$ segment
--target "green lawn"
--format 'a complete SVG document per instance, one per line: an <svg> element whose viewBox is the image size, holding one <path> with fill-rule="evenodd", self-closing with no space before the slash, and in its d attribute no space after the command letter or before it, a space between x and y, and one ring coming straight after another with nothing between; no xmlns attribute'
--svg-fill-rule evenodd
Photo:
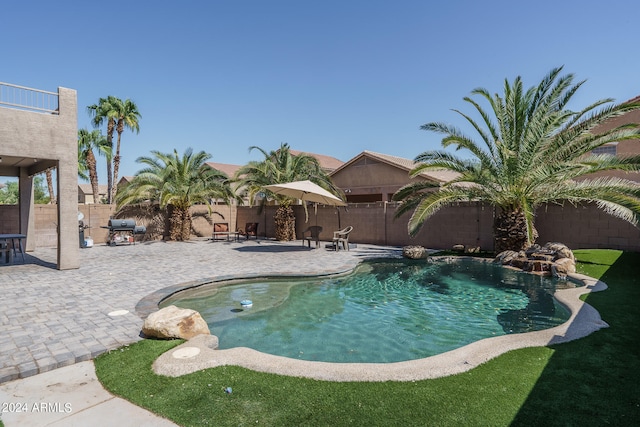
<svg viewBox="0 0 640 427"><path fill-rule="evenodd" d="M595 277L599 277L609 285L609 290L588 296L588 302L597 308L610 327L583 339L560 345L519 350L507 353L469 372L440 379L408 382L362 383L335 383L260 373L237 367L219 367L176 378L157 377L151 370L151 364L156 357L179 342L146 340L100 356L95 360L98 377L108 390L183 426L228 426L259 425L280 426L375 425L499 426L640 425L640 312L637 307L640 297L640 281L636 277L640 269L640 254L608 250L578 250L579 272ZM225 387L233 387L231 395L224 392Z"/></svg>

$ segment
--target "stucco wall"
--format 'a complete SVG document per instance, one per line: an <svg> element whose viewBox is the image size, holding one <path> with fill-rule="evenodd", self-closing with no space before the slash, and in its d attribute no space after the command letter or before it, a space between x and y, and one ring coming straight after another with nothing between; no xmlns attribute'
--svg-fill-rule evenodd
<svg viewBox="0 0 640 427"><path fill-rule="evenodd" d="M0 156L20 157L35 160L31 166L20 166L17 171L5 171L5 174L19 177L20 194L19 225L17 231L27 235L26 247L28 251L35 247L35 211L32 202L32 176L48 167L55 167L58 199L56 220L59 232L56 246L58 250L58 269L79 268L77 214L77 98L75 89L58 88L58 114L52 114L8 108L0 108Z"/></svg>

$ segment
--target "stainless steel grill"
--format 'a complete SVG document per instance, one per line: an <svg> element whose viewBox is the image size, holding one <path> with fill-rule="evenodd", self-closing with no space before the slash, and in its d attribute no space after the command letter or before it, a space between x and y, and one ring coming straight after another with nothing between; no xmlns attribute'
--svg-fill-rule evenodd
<svg viewBox="0 0 640 427"><path fill-rule="evenodd" d="M109 230L109 234L107 244L111 246L115 246L121 243L135 244L135 235L141 235L146 233L146 227L142 226L137 226L134 219L110 219L107 226L101 227Z"/></svg>

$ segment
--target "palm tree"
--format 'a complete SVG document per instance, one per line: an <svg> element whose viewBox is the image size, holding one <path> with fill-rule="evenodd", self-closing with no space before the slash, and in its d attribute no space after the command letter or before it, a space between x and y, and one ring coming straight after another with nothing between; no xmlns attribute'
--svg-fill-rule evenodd
<svg viewBox="0 0 640 427"><path fill-rule="evenodd" d="M88 114L93 117L92 123L95 129L102 125L106 120L107 124L107 142L111 148L113 145L113 135L116 128L116 111L114 107L117 97L109 96L106 98L100 98L97 104L91 105L87 107ZM107 155L107 165L106 169L107 177L107 203L111 205L112 201L111 193L113 185L112 162L112 157Z"/></svg>
<svg viewBox="0 0 640 427"><path fill-rule="evenodd" d="M94 203L99 203L99 194L98 179L95 154L94 155L94 150L103 155L109 157L111 153L111 148L106 139L97 129L90 132L85 129L80 129L78 132L78 147L80 159L86 166L92 188Z"/></svg>
<svg viewBox="0 0 640 427"><path fill-rule="evenodd" d="M56 204L56 199L54 190L53 185L53 179L52 172L55 168L56 167L46 168L45 173L46 178L49 197L49 203L52 204Z"/></svg>
<svg viewBox="0 0 640 427"><path fill-rule="evenodd" d="M414 182L403 187L394 196L394 200L404 201L395 217L413 211L408 223L409 235L415 235L427 219L444 206L463 201L485 201L499 208L494 220L495 251L521 250L533 244L537 237L534 221L536 208L545 203L569 203L594 202L607 213L637 225L640 218L640 187L631 181L610 176L598 177L589 174L611 170L640 171L640 156L620 157L590 154L592 150L607 143L637 138L640 133L635 125L625 125L602 131L602 124L629 111L640 108L640 104L628 103L610 105L611 99L600 100L579 111L570 111L566 105L584 82L575 83L573 74L561 76L561 67L553 69L538 85L525 91L520 76L511 83L505 79L504 96L492 95L485 89L479 88L472 92L488 102L492 110L486 111L473 99L464 97L479 113L482 121L478 122L467 115L455 109L479 134L481 142L477 142L454 126L436 122L424 124L421 129L445 134L441 146L468 150L474 158L466 160L443 150L428 151L416 156L415 161L419 163L410 173L412 178L427 170L442 169L458 172L458 177L434 191L434 185L428 182Z"/></svg>
<svg viewBox="0 0 640 427"><path fill-rule="evenodd" d="M222 199L228 201L234 197L228 178L224 173L210 167L205 163L211 156L203 151L194 154L189 147L180 158L176 150L171 154L166 154L156 151L152 151L153 157L140 157L136 161L147 166L138 172L130 183L121 191L117 195L118 208L146 201L158 202L161 208L166 208L170 226L169 239L183 241L190 239L192 221L189 208L196 203L206 204L211 212L211 207L210 203L212 199Z"/></svg>
<svg viewBox="0 0 640 427"><path fill-rule="evenodd" d="M78 147L78 178L87 181L89 180L88 172L88 168L87 168L84 156L84 152L80 146L79 144Z"/></svg>
<svg viewBox="0 0 640 427"><path fill-rule="evenodd" d="M263 188L268 185L284 183L308 179L335 194L339 194L339 190L333 184L330 178L322 168L316 158L307 154L291 155L289 144L283 143L278 150L268 152L256 146L250 147L250 151L256 149L260 151L265 158L261 161L253 161L242 167L237 171L234 179L247 194L251 203L255 201L257 195L262 194L270 195L277 201L279 206L275 214L275 231L276 239L283 241L295 240L295 217L291 206L295 199L274 194ZM259 202L260 210L264 209L266 197L262 197Z"/></svg>
<svg viewBox="0 0 640 427"><path fill-rule="evenodd" d="M117 121L116 126L116 131L118 135L115 154L113 158L113 185L111 191L111 199L113 200L117 192L118 178L120 159L121 136L125 129L126 128L139 133L139 120L141 116L135 103L129 99L123 101L117 98L113 98L111 102L115 115Z"/></svg>

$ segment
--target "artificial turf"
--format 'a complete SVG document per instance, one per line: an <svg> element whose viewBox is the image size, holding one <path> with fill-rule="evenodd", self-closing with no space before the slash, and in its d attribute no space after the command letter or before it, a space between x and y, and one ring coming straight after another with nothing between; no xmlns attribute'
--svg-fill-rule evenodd
<svg viewBox="0 0 640 427"><path fill-rule="evenodd" d="M260 373L233 366L213 368L176 378L158 376L151 371L151 364L158 356L181 342L147 340L104 354L95 360L97 374L104 386L113 393L184 426L228 425L311 426L341 425L394 426L524 425L528 426L607 425L640 425L640 313L636 306L640 296L640 285L636 278L640 261L640 254L606 250L574 251L579 260L579 272L601 278L610 286L607 291L588 295L588 302L598 309L610 327L576 341L555 346L530 348L509 352L468 372L444 378L411 382L349 383L330 382ZM232 393L224 392L230 386Z"/></svg>

